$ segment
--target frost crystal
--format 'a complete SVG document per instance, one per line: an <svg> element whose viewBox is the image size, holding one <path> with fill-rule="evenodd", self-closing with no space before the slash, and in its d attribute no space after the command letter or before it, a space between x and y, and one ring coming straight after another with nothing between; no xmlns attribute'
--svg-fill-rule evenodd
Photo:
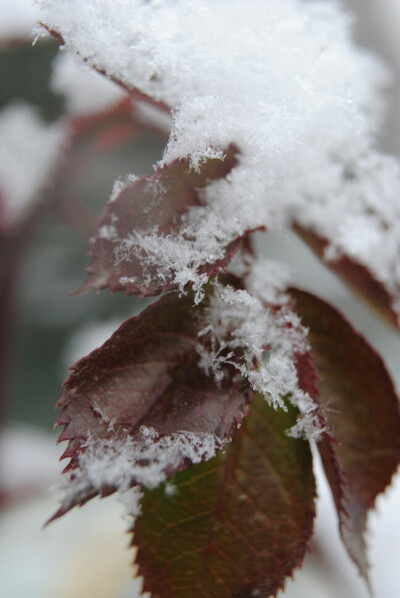
<svg viewBox="0 0 400 598"><path fill-rule="evenodd" d="M111 487L123 493L128 490L133 483L142 485L148 488L154 488L166 479L169 471L178 470L183 462L187 460L194 464L210 459L225 442L211 434L182 431L166 436L159 436L154 428L142 426L140 430L140 438L134 440L128 436L121 439L102 440L94 437L89 437L86 443L84 452L79 456L79 468L73 471L71 478L65 485L65 495L64 504L68 505L78 497L85 496L88 491L93 489L100 493L103 488Z"/></svg>
<svg viewBox="0 0 400 598"><path fill-rule="evenodd" d="M285 407L283 398L288 397L304 414L296 428L291 432L296 435L306 433L309 437L320 434L320 427L313 415L315 406L311 398L299 388L295 357L307 351L306 331L301 325L298 317L285 304L279 308L269 308L256 297L252 296L245 290L236 290L229 286L223 287L216 283L214 293L206 310L205 320L208 324L199 334L198 350L200 358L199 364L208 375L213 374L217 382L224 378L224 364L233 365L249 382L254 390L264 395L267 401L275 407ZM236 355L238 351L242 353L239 360Z"/></svg>

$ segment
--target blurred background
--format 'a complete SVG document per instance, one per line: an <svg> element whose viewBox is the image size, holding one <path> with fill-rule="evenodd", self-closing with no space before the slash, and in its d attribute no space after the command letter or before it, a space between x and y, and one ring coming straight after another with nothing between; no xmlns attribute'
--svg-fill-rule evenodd
<svg viewBox="0 0 400 598"><path fill-rule="evenodd" d="M69 365L103 342L123 321L143 308L144 300L106 293L69 296L82 283L87 265L91 221L84 208L99 216L111 192L114 180L129 173L150 174L154 163L161 158L164 144L160 132L146 136L140 126L126 135L124 108L99 122L95 118L124 100L116 86L69 63L65 54L59 57L58 44L49 38L32 45L32 27L41 14L28 0L0 0L0 162L2 144L13 144L2 127L2 116L12 105L23 113L28 104L43 128L65 125L65 115L74 121L79 139L75 144L68 179L57 178L51 192L59 197L55 205L27 227L29 240L20 255L14 256L11 243L3 271L12 270L12 284L4 275L0 278L2 301L8 304L6 321L2 321L0 353L7 355L7 369L0 372L0 390L5 398L1 406L0 465L0 595L9 598L122 598L138 596L140 582L132 580L133 551L125 549L130 541L122 515L123 509L114 499L94 500L43 530L43 525L58 505L59 453L53 426L58 414L55 409ZM291 264L296 285L315 291L337 305L383 356L400 389L400 336L374 317L295 237L259 234L257 244L266 257ZM368 594L340 545L331 500L317 466L320 497L314 549L282 597L366 598ZM357 17L356 33L359 43L377 51L391 67L397 78L388 94L389 111L380 142L385 150L400 154L400 2L396 0L346 0ZM378 598L400 597L400 576L396 568L400 558L400 483L398 478L392 488L378 500L377 511L370 518L370 559L373 564L372 581ZM0 210L0 233L9 239L23 220L32 217L28 210L11 223ZM69 206L79 201L75 219ZM41 153L40 134L35 151ZM17 177L26 176L23 167ZM0 201L2 186L0 164Z"/></svg>

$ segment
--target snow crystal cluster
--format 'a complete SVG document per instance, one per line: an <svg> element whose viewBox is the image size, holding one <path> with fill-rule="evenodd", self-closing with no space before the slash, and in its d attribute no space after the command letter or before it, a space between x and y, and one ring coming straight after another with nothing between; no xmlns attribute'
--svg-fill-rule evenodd
<svg viewBox="0 0 400 598"><path fill-rule="evenodd" d="M48 125L41 120L33 108L25 104L13 104L5 108L0 114L0 207L2 224L7 227L13 227L22 219L33 203L39 200L42 192L66 142L66 133L64 125L60 123Z"/></svg>
<svg viewBox="0 0 400 598"><path fill-rule="evenodd" d="M351 19L336 2L295 0L146 0L69 0L42 0L43 22L61 33L68 49L91 66L167 105L172 110L173 122L163 161L167 163L176 158L189 156L194 167L210 157L219 157L232 141L240 150L239 163L226 179L213 182L203 191L207 209L192 212L193 221L187 225L196 230L193 247L185 248L180 239L169 239L170 250L164 246L155 252L156 234L142 242L168 264L180 249L189 264L193 251L208 263L211 245L220 250L244 231L263 225L270 230L289 226L295 221L325 237L329 243L325 258L333 259L344 253L365 266L394 294L400 290L400 270L397 259L400 248L400 168L396 161L376 150L376 138L384 115L385 91L392 79L383 64L352 41ZM188 269L187 278L193 280L193 269Z"/></svg>
<svg viewBox="0 0 400 598"><path fill-rule="evenodd" d="M204 433L180 432L165 436L160 436L154 428L142 426L138 438L125 437L119 440L115 438L108 440L103 440L89 436L79 460L79 469L75 471L65 485L65 492L64 503L67 505L77 497L86 495L88 491L96 490L101 493L102 488L113 487L123 493L129 489L133 481L147 488L154 488L167 479L167 471L178 470L185 459L189 459L191 463L195 464L211 459L219 448L223 445L224 441L211 434Z"/></svg>
<svg viewBox="0 0 400 598"><path fill-rule="evenodd" d="M200 358L199 365L207 375L213 375L218 384L224 376L224 365L229 364L236 368L241 375L248 380L253 390L263 395L269 403L275 407L286 408L283 397L290 397L290 401L299 408L303 414L295 428L290 432L294 435L306 434L310 438L317 439L322 431L315 417L315 403L299 386L296 364L296 357L306 352L309 347L307 341L307 330L302 326L298 317L287 304L288 300L276 280L267 288L270 295L272 287L282 305L278 308L268 308L252 287L253 295L245 290L236 290L229 285L216 284L204 317L205 326L199 334L198 352ZM239 361L234 354L238 351L243 353ZM264 263L264 267L268 268L271 263Z"/></svg>

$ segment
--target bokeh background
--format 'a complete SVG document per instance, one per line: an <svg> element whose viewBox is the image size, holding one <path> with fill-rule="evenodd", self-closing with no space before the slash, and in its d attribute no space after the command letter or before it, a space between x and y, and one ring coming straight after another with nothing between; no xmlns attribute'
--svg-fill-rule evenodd
<svg viewBox="0 0 400 598"><path fill-rule="evenodd" d="M0 439L0 483L3 493L0 515L0 596L7 598L133 598L138 595L140 583L132 580L133 551L125 549L129 543L122 507L115 499L95 500L43 530L43 524L58 505L59 452L53 427L57 414L55 408L69 365L105 340L122 321L142 309L144 300L117 294L95 293L71 297L69 293L81 284L88 261L88 242L78 234L55 212L50 211L36 228L25 251L14 293L12 331L6 338L9 351L6 401ZM52 122L62 117L67 108L65 97L50 87L54 59L58 54L58 45L50 39L42 40L32 47L31 29L39 14L28 0L0 0L0 111L12 103L26 102L34 106L45 121ZM337 305L382 354L400 389L400 337L372 314L291 235L260 234L256 240L261 252L270 258L291 264L295 283L317 293ZM306 560L306 567L297 573L282 597L366 598L368 593L339 543L332 503L327 488L318 472L320 496L314 548ZM400 155L400 2L396 0L346 0L356 16L356 33L359 43L375 50L389 63L396 76L393 88L388 91L388 115L380 143L384 149ZM154 163L162 156L163 143L155 136L140 135L119 145L104 147L92 153L74 179L73 192L96 214L100 214L115 179L129 173L150 174ZM378 598L400 597L400 482L397 477L392 488L378 500L377 511L370 518L370 557L373 564L372 579Z"/></svg>

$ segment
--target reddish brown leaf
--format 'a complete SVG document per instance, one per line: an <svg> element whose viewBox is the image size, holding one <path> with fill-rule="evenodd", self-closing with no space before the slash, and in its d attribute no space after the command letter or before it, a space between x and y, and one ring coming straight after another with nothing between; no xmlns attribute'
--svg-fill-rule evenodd
<svg viewBox="0 0 400 598"><path fill-rule="evenodd" d="M338 311L320 299L307 292L291 289L297 312L301 317L303 324L310 329L309 337L315 370L309 356L303 356L298 365L300 384L322 406L324 417L330 428L330 435L326 434L318 446L338 511L342 539L350 555L364 577L368 581L368 564L366 556L364 535L367 513L373 506L377 495L385 489L398 466L400 455L400 416L398 399L391 379L381 358L362 336L356 332Z"/></svg>
<svg viewBox="0 0 400 598"><path fill-rule="evenodd" d="M158 272L157 266L151 264L142 266L147 254L142 250L140 256L132 253L116 259L115 250L122 239L128 239L133 232L145 233L157 227L157 235L165 236L179 231L183 217L191 207L201 205L197 189L205 187L209 181L225 177L236 164L236 150L232 145L228 150L224 160L213 159L203 163L199 172L190 169L187 160L178 160L157 170L153 177L144 177L123 189L116 199L108 203L100 221L97 233L91 251L93 258L92 264L88 269L89 275L78 292L83 292L93 288L97 290L108 287L112 291L125 291L129 294L141 294L145 296L151 296L177 287L173 274L168 278ZM226 267L239 245L239 241L231 244L227 249L224 259L203 265L198 272L212 275Z"/></svg>
<svg viewBox="0 0 400 598"><path fill-rule="evenodd" d="M143 131L143 127L138 124L133 117L133 108L131 100L127 97L108 109L91 115L74 117L70 119L70 124L73 140L77 141L83 136L94 135L96 140L96 146L100 149L104 147L111 147L115 145L117 141L124 141L135 137Z"/></svg>
<svg viewBox="0 0 400 598"><path fill-rule="evenodd" d="M57 425L65 427L59 439L70 441L63 456L72 458L66 470L72 472L72 481L82 478L82 455L86 454L87 441L108 444L103 468L107 468L107 456L113 452L112 441L128 446L129 442L144 442L143 429L152 429L156 434L155 444L178 432L195 433L200 439L206 434L214 436L217 447L228 439L245 414L251 393L235 375L236 370L227 368L225 379L218 385L197 367L198 355L196 348L197 334L203 325L200 315L205 306L193 308L193 297L180 298L174 294L169 294L148 308L138 316L125 322L104 345L77 363L65 385L65 391L57 406L63 408ZM70 493L55 516L59 516L77 504L82 504L98 493L107 494L115 490L118 484L95 484L83 479L80 490ZM167 464L162 473L169 476L190 464L191 459L185 456L171 464ZM129 485L139 482L133 470Z"/></svg>
<svg viewBox="0 0 400 598"><path fill-rule="evenodd" d="M272 409L262 397L255 397L249 414L240 430L236 431L232 443L213 459L178 474L169 484L145 493L140 516L136 522L134 530L134 543L138 548L136 561L139 566L139 574L144 576L144 591L150 591L153 598L247 598L253 596L275 596L285 580L302 562L312 534L315 490L309 446L304 440L289 438L284 432L295 423L296 414L291 406L287 412Z"/></svg>
<svg viewBox="0 0 400 598"><path fill-rule="evenodd" d="M344 255L334 260L327 261L323 259L324 253L327 246L328 242L313 231L305 229L299 225L295 225L294 229L299 235L323 262L327 266L373 307L376 312L396 328L400 328L400 320L397 311L394 309L395 299L389 292L382 283L375 279L372 273L363 265Z"/></svg>
<svg viewBox="0 0 400 598"><path fill-rule="evenodd" d="M167 139L166 132L159 127L144 122L138 112L137 105L131 96L128 96L109 108L91 115L74 117L70 119L70 125L73 141L76 142L85 136L91 135L94 139L95 149L111 149L142 134L153 134L158 136L165 140Z"/></svg>

